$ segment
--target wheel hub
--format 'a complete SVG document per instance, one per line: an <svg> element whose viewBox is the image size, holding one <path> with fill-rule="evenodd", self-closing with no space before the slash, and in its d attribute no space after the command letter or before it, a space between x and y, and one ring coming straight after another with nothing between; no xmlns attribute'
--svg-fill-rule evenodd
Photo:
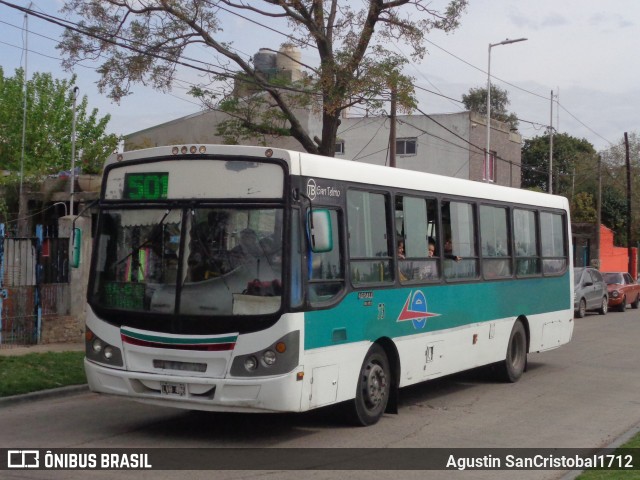
<svg viewBox="0 0 640 480"><path fill-rule="evenodd" d="M380 404L386 395L387 387L387 380L383 368L378 365L372 365L367 374L365 380L365 394L367 403L373 406Z"/></svg>

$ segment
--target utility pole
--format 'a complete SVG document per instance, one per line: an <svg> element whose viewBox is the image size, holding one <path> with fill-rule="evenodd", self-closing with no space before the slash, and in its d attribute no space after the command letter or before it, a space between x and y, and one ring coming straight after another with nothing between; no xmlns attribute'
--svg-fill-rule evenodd
<svg viewBox="0 0 640 480"><path fill-rule="evenodd" d="M550 146L549 159L549 178L548 193L553 193L553 189L552 185L553 177L552 171L553 165L553 89L551 92L551 100L550 104L551 104L550 114L549 137L550 141L549 142Z"/></svg>
<svg viewBox="0 0 640 480"><path fill-rule="evenodd" d="M389 146L389 163L390 167L395 168L396 166L396 121L397 101L397 97L395 85L391 89L390 123Z"/></svg>
<svg viewBox="0 0 640 480"><path fill-rule="evenodd" d="M600 261L601 257L600 244L601 240L600 235L602 217L601 219L602 199L602 176L601 172L602 164L602 159L600 155L598 157L598 180L597 203L597 207L596 205L597 213L595 239L597 251L597 264L593 264L596 268L600 269L601 266Z"/></svg>
<svg viewBox="0 0 640 480"><path fill-rule="evenodd" d="M74 189L76 176L75 173L75 163L76 131L76 106L79 87L75 86L72 92L73 97L72 118L71 157L71 161L70 188L70 215L73 216L74 214Z"/></svg>
<svg viewBox="0 0 640 480"><path fill-rule="evenodd" d="M632 238L631 240L632 224L631 199L632 195L631 190L631 178L630 155L630 151L628 138L628 134L626 131L624 134L626 163L627 183L627 234L628 256L628 273L633 275L634 270L632 267Z"/></svg>
<svg viewBox="0 0 640 480"><path fill-rule="evenodd" d="M20 168L20 180L19 191L20 199L22 199L23 191L24 163L27 116L27 105L28 89L27 85L28 77L28 39L29 35L28 14L25 12L24 19L25 30L24 51L23 51L25 62L24 70L23 99L23 112L22 135L21 147ZM31 8L31 3L28 7Z"/></svg>

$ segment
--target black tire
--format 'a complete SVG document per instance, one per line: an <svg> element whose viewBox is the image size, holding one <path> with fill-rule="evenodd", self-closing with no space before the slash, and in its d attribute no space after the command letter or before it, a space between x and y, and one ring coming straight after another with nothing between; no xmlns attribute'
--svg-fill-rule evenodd
<svg viewBox="0 0 640 480"><path fill-rule="evenodd" d="M584 318L586 314L586 300L583 298L581 298L579 303L578 308L576 311L576 317L579 318Z"/></svg>
<svg viewBox="0 0 640 480"><path fill-rule="evenodd" d="M640 293L632 303L631 302L631 307L634 309L638 309L638 308L640 305Z"/></svg>
<svg viewBox="0 0 640 480"><path fill-rule="evenodd" d="M386 354L382 347L374 343L369 350L362 365L357 385L356 396L349 406L348 416L350 421L356 425L367 426L377 423L385 411L388 403L392 383L389 364Z"/></svg>
<svg viewBox="0 0 640 480"><path fill-rule="evenodd" d="M608 300L606 296L602 299L601 307L598 312L599 312L600 315L606 315L608 311Z"/></svg>
<svg viewBox="0 0 640 480"><path fill-rule="evenodd" d="M505 382L514 383L518 381L522 375L526 367L527 359L527 335L524 326L520 320L517 320L512 329L507 347L505 360L502 364L502 376Z"/></svg>
<svg viewBox="0 0 640 480"><path fill-rule="evenodd" d="M623 296L622 301L618 306L617 304L616 310L619 312L625 312L626 308L626 298L627 297Z"/></svg>

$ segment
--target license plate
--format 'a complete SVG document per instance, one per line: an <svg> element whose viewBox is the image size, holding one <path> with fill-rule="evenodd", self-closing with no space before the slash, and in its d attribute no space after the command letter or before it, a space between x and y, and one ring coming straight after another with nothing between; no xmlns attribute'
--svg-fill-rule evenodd
<svg viewBox="0 0 640 480"><path fill-rule="evenodd" d="M186 384L180 383L174 384L176 383L161 383L161 392L163 395L174 396L185 396L186 392Z"/></svg>

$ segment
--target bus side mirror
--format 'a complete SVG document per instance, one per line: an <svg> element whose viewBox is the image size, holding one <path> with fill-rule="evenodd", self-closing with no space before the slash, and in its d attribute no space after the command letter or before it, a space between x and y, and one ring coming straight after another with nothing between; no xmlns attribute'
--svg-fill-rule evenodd
<svg viewBox="0 0 640 480"><path fill-rule="evenodd" d="M315 209L310 212L308 226L309 239L312 252L317 253L329 252L333 250L333 242L332 227L330 211L325 209Z"/></svg>
<svg viewBox="0 0 640 480"><path fill-rule="evenodd" d="M78 268L80 263L81 241L82 236L82 232L80 228L73 228L73 236L71 262L71 268Z"/></svg>

